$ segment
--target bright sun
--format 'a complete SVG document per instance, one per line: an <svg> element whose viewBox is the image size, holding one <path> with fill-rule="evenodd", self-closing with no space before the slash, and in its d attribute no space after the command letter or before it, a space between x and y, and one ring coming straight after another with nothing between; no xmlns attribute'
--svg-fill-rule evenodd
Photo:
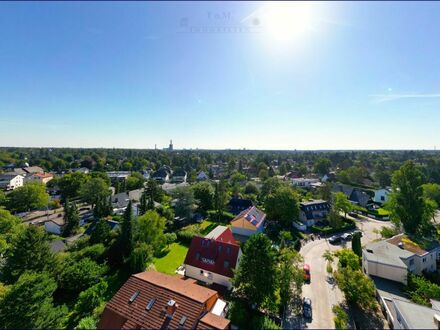
<svg viewBox="0 0 440 330"><path fill-rule="evenodd" d="M306 31L311 29L312 21L313 17L310 3L306 1L302 2L284 2L271 2L264 5L258 12L258 18L261 22L262 32L273 41L282 42L286 42L294 40L304 35Z"/></svg>

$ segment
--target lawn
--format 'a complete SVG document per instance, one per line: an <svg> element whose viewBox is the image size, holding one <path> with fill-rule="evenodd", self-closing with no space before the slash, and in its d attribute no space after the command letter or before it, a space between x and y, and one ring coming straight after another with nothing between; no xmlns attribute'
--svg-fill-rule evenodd
<svg viewBox="0 0 440 330"><path fill-rule="evenodd" d="M172 243L169 248L164 249L161 256L157 258L154 258L154 264L157 271L165 273L172 275L175 275L175 270L183 263L187 253L188 247L178 243Z"/></svg>
<svg viewBox="0 0 440 330"><path fill-rule="evenodd" d="M381 216L388 216L390 214L389 211L386 210L382 208L378 208L377 211L378 211L378 215Z"/></svg>
<svg viewBox="0 0 440 330"><path fill-rule="evenodd" d="M202 235L206 235L207 234L215 228L220 225L226 226L230 227L230 225L231 224L227 223L216 222L208 220L204 220L200 225Z"/></svg>

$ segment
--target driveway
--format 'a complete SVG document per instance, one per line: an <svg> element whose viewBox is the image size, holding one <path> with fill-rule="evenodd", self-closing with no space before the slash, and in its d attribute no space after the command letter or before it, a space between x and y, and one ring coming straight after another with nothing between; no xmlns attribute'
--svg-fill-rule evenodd
<svg viewBox="0 0 440 330"><path fill-rule="evenodd" d="M290 315L286 317L284 327L289 328L334 329L332 306L343 302L344 298L342 293L336 285L327 282L326 261L322 256L326 250L336 251L344 247L344 245L330 245L327 239L321 239L310 242L302 247L300 251L305 263L309 264L311 269L311 283L303 285L303 297L309 297L312 301L312 307L313 317L311 322L306 322L303 318L296 315ZM368 218L362 219L355 219L359 229L363 231L362 245L367 244L376 239L380 238L380 235L375 233L375 230L380 230L382 226L390 226L389 222L375 220ZM345 247L351 248L350 241Z"/></svg>

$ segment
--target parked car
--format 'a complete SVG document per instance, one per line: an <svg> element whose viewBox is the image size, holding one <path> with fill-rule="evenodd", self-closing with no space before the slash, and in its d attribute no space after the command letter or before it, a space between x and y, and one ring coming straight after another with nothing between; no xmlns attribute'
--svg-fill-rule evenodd
<svg viewBox="0 0 440 330"><path fill-rule="evenodd" d="M356 212L349 212L349 214L348 212L349 216L356 218L360 217L359 216Z"/></svg>
<svg viewBox="0 0 440 330"><path fill-rule="evenodd" d="M352 240L352 234L350 233L346 233L344 234L343 234L341 238L346 241Z"/></svg>
<svg viewBox="0 0 440 330"><path fill-rule="evenodd" d="M329 242L332 244L336 244L340 242L341 241L341 237L336 235L333 236L332 235L329 239Z"/></svg>
<svg viewBox="0 0 440 330"><path fill-rule="evenodd" d="M308 319L312 319L312 303L310 298L304 298L303 301L303 316Z"/></svg>
<svg viewBox="0 0 440 330"><path fill-rule="evenodd" d="M310 267L308 264L304 264L303 268L304 274L304 279L306 283L310 283L311 280Z"/></svg>

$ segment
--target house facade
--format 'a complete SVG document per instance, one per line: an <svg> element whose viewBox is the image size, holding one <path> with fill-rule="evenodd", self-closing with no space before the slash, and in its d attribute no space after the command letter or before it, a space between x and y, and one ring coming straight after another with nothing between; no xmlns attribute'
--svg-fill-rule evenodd
<svg viewBox="0 0 440 330"><path fill-rule="evenodd" d="M224 226L218 226L204 237L195 237L193 238L184 263L185 271L185 275L205 283L210 284L216 283L230 289L232 288L231 280L233 276L233 272L238 266L241 255L241 250L239 246L236 242L230 229Z"/></svg>
<svg viewBox="0 0 440 330"><path fill-rule="evenodd" d="M315 184L319 183L320 181L319 179L313 178L293 178L289 180L293 186L301 188L310 188Z"/></svg>
<svg viewBox="0 0 440 330"><path fill-rule="evenodd" d="M331 208L330 204L326 201L322 200L311 200L309 201L300 203L300 221L308 227L315 225L319 221L325 220Z"/></svg>
<svg viewBox="0 0 440 330"><path fill-rule="evenodd" d="M187 181L187 172L184 170L180 168L181 169L177 169L173 172L172 181L172 182L177 183L183 183Z"/></svg>
<svg viewBox="0 0 440 330"><path fill-rule="evenodd" d="M409 272L420 275L424 272L433 272L437 270L437 261L440 260L440 247L436 242L432 242L430 248L426 250L408 240L405 235L401 234L386 240L372 243L365 246L362 252L362 265L364 273L370 276L374 276L402 283L407 285L407 277Z"/></svg>
<svg viewBox="0 0 440 330"><path fill-rule="evenodd" d="M30 182L39 182L45 184L46 184L54 178L53 174L49 173L34 173L36 174L32 174L25 177L25 181Z"/></svg>
<svg viewBox="0 0 440 330"><path fill-rule="evenodd" d="M374 195L374 199L373 199L375 203L383 204L387 202L388 200L388 196L391 192L391 190L387 188L383 188L381 189L375 190Z"/></svg>
<svg viewBox="0 0 440 330"><path fill-rule="evenodd" d="M24 176L13 173L3 173L5 174L0 174L0 189L9 190L13 190L17 188L22 187L24 183Z"/></svg>
<svg viewBox="0 0 440 330"><path fill-rule="evenodd" d="M265 224L266 218L266 214L254 206L252 206L238 214L231 222L231 227L232 233L238 235L242 236L249 237L254 234L263 232Z"/></svg>

